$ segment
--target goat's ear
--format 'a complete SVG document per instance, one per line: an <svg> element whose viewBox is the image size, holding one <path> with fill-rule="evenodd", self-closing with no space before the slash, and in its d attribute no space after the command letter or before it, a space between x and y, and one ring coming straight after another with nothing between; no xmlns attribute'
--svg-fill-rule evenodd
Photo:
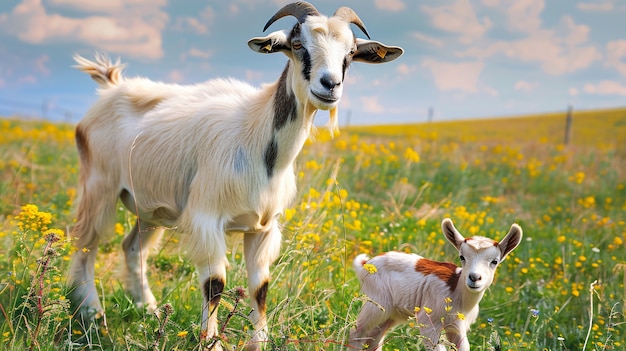
<svg viewBox="0 0 626 351"><path fill-rule="evenodd" d="M447 240L459 250L461 245L465 240L465 239L458 231L454 226L453 221L449 218L445 218L442 222L442 229L443 233Z"/></svg>
<svg viewBox="0 0 626 351"><path fill-rule="evenodd" d="M265 37L257 37L253 38L248 41L248 45L254 52L269 54L269 53L282 52L288 54L291 52L291 47L287 35L284 31L277 31L272 33Z"/></svg>
<svg viewBox="0 0 626 351"><path fill-rule="evenodd" d="M395 60L403 54L403 50L401 47L387 46L379 42L357 38L356 41L357 49L353 57L353 61L369 63L383 63Z"/></svg>
<svg viewBox="0 0 626 351"><path fill-rule="evenodd" d="M501 256L500 261L504 260L507 255L520 244L523 234L522 229L518 224L513 224L510 229L506 236L499 242L498 246L501 252Z"/></svg>

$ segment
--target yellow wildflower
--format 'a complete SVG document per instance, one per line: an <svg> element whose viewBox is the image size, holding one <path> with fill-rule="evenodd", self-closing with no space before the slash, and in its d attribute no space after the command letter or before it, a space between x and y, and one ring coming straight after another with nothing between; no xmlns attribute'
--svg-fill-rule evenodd
<svg viewBox="0 0 626 351"><path fill-rule="evenodd" d="M363 267L369 274L373 274L377 272L377 270L376 266L372 264L367 263L363 265Z"/></svg>

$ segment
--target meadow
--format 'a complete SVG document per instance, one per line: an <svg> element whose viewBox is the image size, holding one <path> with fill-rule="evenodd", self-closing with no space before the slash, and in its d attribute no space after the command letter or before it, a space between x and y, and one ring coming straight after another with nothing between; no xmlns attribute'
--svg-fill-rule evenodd
<svg viewBox="0 0 626 351"><path fill-rule="evenodd" d="M333 138L322 130L305 147L297 163L299 193L292 207L285 211L282 254L273 267L268 297L269 350L344 350L347 336L366 297L362 295L350 265L358 253L374 255L391 250L401 250L460 264L455 249L445 241L439 226L443 218L450 217L463 234L502 238L514 221L524 228L524 242L499 266L496 279L482 301L480 314L469 335L472 350L623 350L626 344L626 110L574 112L570 143L564 145L565 114L392 126L349 127ZM123 279L116 269L124 263L120 250L124 233L130 230L135 218L120 207L115 239L101 246L96 268L97 286L107 315L95 325L85 325L71 316L66 285L67 269L74 248L69 234L76 195L78 164L71 125L2 118L0 128L0 350L189 350L210 349L210 342L199 342L202 297L195 270L178 246L179 234L167 230L161 248L149 259L152 288L161 305L158 316L136 309L123 289ZM251 331L247 298L242 298L242 288L247 286L240 244L229 253L230 269L219 317L224 349L241 349ZM389 332L384 350L422 350L419 333L413 322Z"/></svg>

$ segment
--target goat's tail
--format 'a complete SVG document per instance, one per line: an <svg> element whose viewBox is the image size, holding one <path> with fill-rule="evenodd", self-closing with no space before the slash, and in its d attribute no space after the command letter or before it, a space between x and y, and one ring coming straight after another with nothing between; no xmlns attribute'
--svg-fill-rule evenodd
<svg viewBox="0 0 626 351"><path fill-rule="evenodd" d="M365 270L364 265L364 264L368 262L370 258L365 254L360 254L354 259L353 264L353 268L357 274L357 276L361 276L360 275L359 273Z"/></svg>
<svg viewBox="0 0 626 351"><path fill-rule="evenodd" d="M121 63L119 59L114 63L111 60L107 55L98 53L94 57L94 62L76 54L73 57L77 64L73 67L90 75L92 79L98 83L101 88L108 88L117 85L123 80L122 73L125 65Z"/></svg>

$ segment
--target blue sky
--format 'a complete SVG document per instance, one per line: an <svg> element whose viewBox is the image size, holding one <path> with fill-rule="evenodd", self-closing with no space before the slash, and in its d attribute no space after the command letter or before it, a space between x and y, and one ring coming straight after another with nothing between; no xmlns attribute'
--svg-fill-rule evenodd
<svg viewBox="0 0 626 351"><path fill-rule="evenodd" d="M435 121L561 111L571 103L576 110L626 106L626 0L348 0L338 1L310 1L324 14L330 15L340 6L349 6L357 12L367 27L372 39L403 47L406 53L398 60L382 65L352 64L340 109L340 123L363 124L419 122L426 121L429 108L433 108ZM89 55L98 50L127 63L126 75L182 84L195 83L216 77L227 76L249 81L253 86L276 80L287 61L283 55L259 55L250 50L246 43L249 38L263 35L262 27L277 9L289 1L267 0L200 1L193 0L1 0L0 5L0 115L44 115L48 118L78 120L95 100L96 83L73 68L73 53ZM290 27L296 19L284 18L272 25L267 32Z"/></svg>

